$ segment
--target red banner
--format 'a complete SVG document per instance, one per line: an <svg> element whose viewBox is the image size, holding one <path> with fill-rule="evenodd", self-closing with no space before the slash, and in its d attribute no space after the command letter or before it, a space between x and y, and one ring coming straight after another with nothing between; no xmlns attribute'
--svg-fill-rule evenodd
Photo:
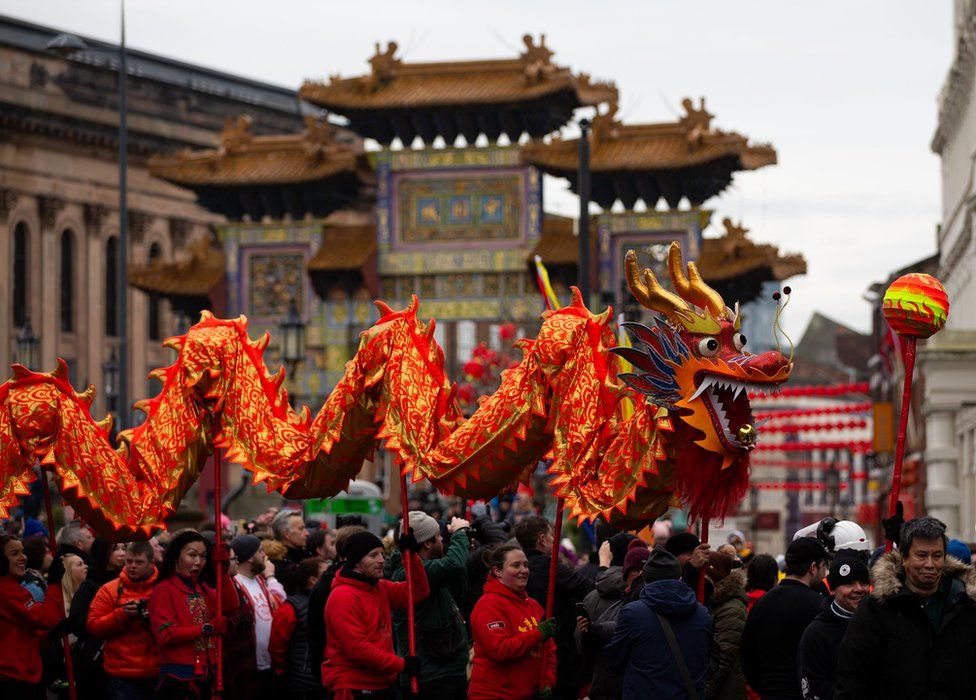
<svg viewBox="0 0 976 700"><path fill-rule="evenodd" d="M757 412L753 415L756 420L767 419L774 420L787 418L826 415L866 413L872 410L872 402L859 403L837 406L791 409L785 409L761 412Z"/></svg>
<svg viewBox="0 0 976 700"><path fill-rule="evenodd" d="M845 450L855 453L867 453L872 451L872 445L871 441L827 441L823 442L786 442L774 444L758 444L755 448L756 451L802 451L836 449Z"/></svg>
<svg viewBox="0 0 976 700"><path fill-rule="evenodd" d="M792 433L806 431L811 431L815 432L850 429L865 428L869 427L866 419L858 419L854 420L803 424L794 423L776 424L762 427L763 433Z"/></svg>
<svg viewBox="0 0 976 700"><path fill-rule="evenodd" d="M787 386L772 392L749 392L749 399L762 398L778 398L812 396L839 396L849 394L866 394L869 390L868 382L825 386L814 385L808 386Z"/></svg>

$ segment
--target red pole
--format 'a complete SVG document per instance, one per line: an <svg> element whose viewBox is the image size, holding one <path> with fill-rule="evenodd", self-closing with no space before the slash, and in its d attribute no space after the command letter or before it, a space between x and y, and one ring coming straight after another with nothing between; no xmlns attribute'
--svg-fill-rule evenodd
<svg viewBox="0 0 976 700"><path fill-rule="evenodd" d="M412 558L409 551L404 551L403 555L408 596L407 617L408 649L411 656L416 655L415 623L414 594L412 576ZM409 522L409 507L406 476L401 469L400 480L402 516L401 521L401 536L405 536L408 532ZM419 692L419 680L415 677L411 677L411 691L416 696Z"/></svg>
<svg viewBox="0 0 976 700"><path fill-rule="evenodd" d="M40 473L42 484L49 536L49 547L53 560L57 555L57 547L54 536L55 530L50 492L46 470L42 467ZM76 700L77 694L74 675L73 662L71 654L70 643L67 635L63 635L61 639L64 651L66 672L68 684L69 700Z"/></svg>
<svg viewBox="0 0 976 700"><path fill-rule="evenodd" d="M549 570L545 614L545 619L551 619L554 613L555 589L560 541L564 506L564 498L558 498L557 503L555 520L553 530L553 540ZM541 648L542 656L542 662L540 670L540 687L545 684L546 668L546 662L545 645Z"/></svg>
<svg viewBox="0 0 976 700"><path fill-rule="evenodd" d="M705 586L706 574L708 566L707 563L699 571L699 575L697 585L697 596L699 603L704 604L705 592ZM709 536L709 518L702 518L700 525L700 540L702 544L707 544Z"/></svg>
<svg viewBox="0 0 976 700"><path fill-rule="evenodd" d="M899 498L908 419L909 415L912 384L916 354L916 338L911 336L901 336L904 343L904 351L903 355L905 371L903 392L898 431L896 435L896 446L889 503L889 518L895 514ZM891 551L894 542L887 539L885 551Z"/></svg>
<svg viewBox="0 0 976 700"><path fill-rule="evenodd" d="M222 547L221 488L221 465L220 448L216 448L213 453L214 485L213 497L214 502L215 538L215 551L220 551ZM214 696L221 697L223 690L223 637L219 634L216 639L216 674L214 686ZM217 563L215 588L216 594L216 617L221 617L223 613L222 595L223 589L224 561L220 558Z"/></svg>
<svg viewBox="0 0 976 700"><path fill-rule="evenodd" d="M564 498L557 498L557 507L553 533L553 543L551 553L546 604L546 619L552 618L554 610L555 588L559 549L559 545L561 538L562 519L564 507Z"/></svg>

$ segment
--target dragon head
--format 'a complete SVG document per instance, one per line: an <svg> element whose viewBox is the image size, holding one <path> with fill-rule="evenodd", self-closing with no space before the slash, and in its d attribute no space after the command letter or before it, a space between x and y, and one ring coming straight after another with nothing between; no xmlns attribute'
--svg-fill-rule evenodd
<svg viewBox="0 0 976 700"><path fill-rule="evenodd" d="M792 368L792 361L777 351L753 355L745 351L746 339L740 331L741 319L737 304L735 310L727 307L719 294L705 284L694 263L689 262L685 271L679 244L673 243L669 251L668 266L675 294L663 288L650 269L640 270L634 252L628 252L625 265L629 287L639 303L660 314L652 328L634 322L625 324L637 342L633 348L613 348L613 352L632 364L637 372L620 375L623 381L655 404L677 412L681 420L703 434L695 442L703 449L721 456L721 469L725 468L754 448L758 437L758 427L753 419L749 391L770 391L787 380Z"/></svg>

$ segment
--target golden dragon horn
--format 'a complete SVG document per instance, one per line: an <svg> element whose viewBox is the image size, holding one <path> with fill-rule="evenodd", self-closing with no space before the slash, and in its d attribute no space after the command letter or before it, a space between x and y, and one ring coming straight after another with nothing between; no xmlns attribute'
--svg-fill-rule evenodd
<svg viewBox="0 0 976 700"><path fill-rule="evenodd" d="M649 269L640 270L635 251L629 250L625 258L625 270L629 288L637 301L650 310L661 313L672 319L680 313L687 311L687 305L680 297L663 288Z"/></svg>
<svg viewBox="0 0 976 700"><path fill-rule="evenodd" d="M673 285L679 296L692 304L708 311L715 319L723 319L726 314L726 306L722 297L705 283L693 262L687 263L687 277L682 268L682 255L680 246L677 242L673 242L669 250L668 263L669 270Z"/></svg>

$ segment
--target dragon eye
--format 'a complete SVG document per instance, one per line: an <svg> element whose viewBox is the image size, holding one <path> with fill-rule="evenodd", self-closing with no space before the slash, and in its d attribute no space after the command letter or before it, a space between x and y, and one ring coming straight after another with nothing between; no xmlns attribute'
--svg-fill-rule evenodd
<svg viewBox="0 0 976 700"><path fill-rule="evenodd" d="M746 345L747 341L746 337L740 333L735 333L732 339L733 345L736 350L742 350L745 345Z"/></svg>
<svg viewBox="0 0 976 700"><path fill-rule="evenodd" d="M699 354L704 357L711 357L716 355L719 349L719 343L717 339L713 337L707 337L702 339L698 343Z"/></svg>

